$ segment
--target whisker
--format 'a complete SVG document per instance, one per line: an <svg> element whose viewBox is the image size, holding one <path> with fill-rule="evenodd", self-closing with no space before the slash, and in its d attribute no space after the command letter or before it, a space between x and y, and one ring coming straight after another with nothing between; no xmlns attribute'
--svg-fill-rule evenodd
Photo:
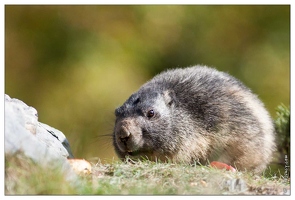
<svg viewBox="0 0 295 200"><path fill-rule="evenodd" d="M112 134L102 134L100 135L95 136L97 137L112 137L114 135Z"/></svg>

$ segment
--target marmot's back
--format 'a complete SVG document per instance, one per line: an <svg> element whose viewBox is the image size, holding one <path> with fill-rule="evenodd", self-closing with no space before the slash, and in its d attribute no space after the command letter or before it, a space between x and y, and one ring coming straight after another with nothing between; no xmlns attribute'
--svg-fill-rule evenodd
<svg viewBox="0 0 295 200"><path fill-rule="evenodd" d="M272 120L259 99L246 87L240 82L231 76L211 68L197 66L183 69L169 70L158 75L145 84L124 103L120 108L116 109L116 123L114 131L114 145L117 153L122 159L127 155L138 158L143 156L152 159L171 160L179 162L190 162L199 161L203 163L214 160L226 163L241 169L253 170L255 172L261 172L271 160L275 145L274 141L275 135Z"/></svg>

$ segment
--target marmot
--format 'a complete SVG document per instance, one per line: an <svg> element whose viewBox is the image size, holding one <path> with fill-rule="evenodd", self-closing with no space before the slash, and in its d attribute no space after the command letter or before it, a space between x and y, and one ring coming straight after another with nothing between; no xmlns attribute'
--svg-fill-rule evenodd
<svg viewBox="0 0 295 200"><path fill-rule="evenodd" d="M169 70L159 74L145 84L136 92L120 107L115 110L116 119L113 136L113 145L118 156L123 160L127 155L131 158L147 158L151 160L155 160L190 163L194 162L205 164L209 161L219 161L235 167L239 170L253 171L255 173L261 173L272 159L272 154L275 149L275 132L273 122L261 101L240 81L228 74L209 67L197 65L192 67Z"/></svg>

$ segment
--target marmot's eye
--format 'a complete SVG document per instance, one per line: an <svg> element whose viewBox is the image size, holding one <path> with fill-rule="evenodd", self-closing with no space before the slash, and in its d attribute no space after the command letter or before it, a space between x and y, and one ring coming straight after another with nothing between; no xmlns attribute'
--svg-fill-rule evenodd
<svg viewBox="0 0 295 200"><path fill-rule="evenodd" d="M147 113L147 117L149 118L153 117L155 113L154 114L154 110L149 110Z"/></svg>

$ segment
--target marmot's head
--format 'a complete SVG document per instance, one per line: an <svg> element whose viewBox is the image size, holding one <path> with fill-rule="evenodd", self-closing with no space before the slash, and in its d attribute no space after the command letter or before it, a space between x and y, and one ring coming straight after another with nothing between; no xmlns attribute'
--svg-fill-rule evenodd
<svg viewBox="0 0 295 200"><path fill-rule="evenodd" d="M178 139L174 136L173 123L173 112L175 109L175 102L174 93L170 91L161 91L149 88L141 88L138 92L133 94L123 105L115 110L116 119L113 137L113 141L116 152L121 159L125 158L127 156L134 158L147 158L151 160L159 159L164 160L176 151L178 146L176 142Z"/></svg>

